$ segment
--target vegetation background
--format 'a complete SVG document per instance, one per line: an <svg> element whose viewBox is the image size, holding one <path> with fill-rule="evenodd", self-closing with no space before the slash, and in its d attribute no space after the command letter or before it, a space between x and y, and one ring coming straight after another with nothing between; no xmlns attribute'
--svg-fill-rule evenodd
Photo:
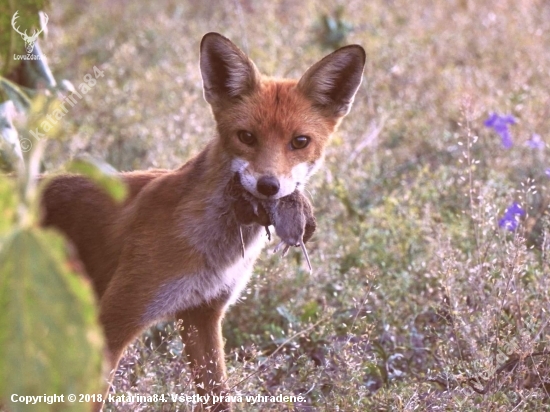
<svg viewBox="0 0 550 412"><path fill-rule="evenodd" d="M326 165L307 187L320 225L309 248L314 270L310 275L298 250L283 258L264 251L241 302L229 310L224 327L232 393L249 395L306 394L304 404L236 405L241 411L362 411L409 410L520 411L549 410L548 346L549 279L547 206L549 201L550 81L550 3L544 0L434 1L377 0L317 1L128 1L95 0L69 2L51 1L48 37L40 43L56 78L68 79L76 85L97 65L105 74L63 120L62 139L49 142L43 164L46 170L55 171L70 158L88 152L121 170L176 167L198 152L214 134L214 124L202 95L198 58L199 41L205 32L218 31L231 39L253 59L264 74L298 78L307 67L338 46L355 42L367 50L365 77L352 109L328 148ZM193 387L174 325L166 324L148 332L128 350L115 380L114 393L160 394L172 392L193 394ZM107 405L107 410L191 410L191 405ZM486 121L494 114L501 116L488 128Z"/></svg>

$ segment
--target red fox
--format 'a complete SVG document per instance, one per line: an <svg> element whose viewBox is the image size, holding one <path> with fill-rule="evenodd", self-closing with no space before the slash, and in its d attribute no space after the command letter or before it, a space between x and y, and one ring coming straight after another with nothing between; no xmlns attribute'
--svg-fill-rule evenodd
<svg viewBox="0 0 550 412"><path fill-rule="evenodd" d="M114 372L125 348L143 329L162 319L174 316L183 322L182 336L188 361L198 371L195 378L199 395L224 394L227 390L221 323L226 308L236 300L248 281L253 265L265 242L266 236L261 224L241 225L230 210L233 206L226 188L236 178L249 197L259 201L281 199L302 190L308 179L320 167L328 140L344 116L349 112L362 79L365 57L364 49L357 45L343 47L322 59L307 70L300 80L275 79L262 76L252 61L228 39L217 33L208 33L203 37L200 47L200 64L205 99L211 107L217 126L216 135L197 156L174 171L157 170L121 173L130 191L124 203L118 205L86 178L74 175L59 176L50 183L43 195L44 225L56 227L69 238L93 283L100 307L100 321L104 329L111 367ZM222 411L231 410L231 404L222 400L211 410Z"/></svg>

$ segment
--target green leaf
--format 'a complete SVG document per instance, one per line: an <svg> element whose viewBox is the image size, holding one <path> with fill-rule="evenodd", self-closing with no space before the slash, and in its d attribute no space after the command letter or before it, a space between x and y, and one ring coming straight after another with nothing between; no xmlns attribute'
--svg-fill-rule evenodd
<svg viewBox="0 0 550 412"><path fill-rule="evenodd" d="M84 158L76 159L68 165L67 170L69 172L81 174L89 178L102 188L116 201L121 202L126 198L127 192L127 185L122 181L113 167L106 163L92 158L88 157Z"/></svg>
<svg viewBox="0 0 550 412"><path fill-rule="evenodd" d="M101 382L103 338L98 324L92 290L84 279L71 272L65 260L63 238L56 233L35 228L17 229L5 239L0 252L0 394L12 412L27 411L51 411L59 409L60 404L41 403L34 405L9 402L11 394L34 396L47 394L98 393ZM89 405L85 403L70 404L66 401L63 406L72 411L89 411Z"/></svg>
<svg viewBox="0 0 550 412"><path fill-rule="evenodd" d="M2 247L2 239L12 225L15 221L17 202L17 195L14 178L11 178L0 175L0 251Z"/></svg>

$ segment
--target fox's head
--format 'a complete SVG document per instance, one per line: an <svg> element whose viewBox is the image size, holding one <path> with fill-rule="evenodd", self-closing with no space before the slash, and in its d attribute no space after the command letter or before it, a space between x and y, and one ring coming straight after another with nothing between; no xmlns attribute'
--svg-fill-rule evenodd
<svg viewBox="0 0 550 412"><path fill-rule="evenodd" d="M252 61L228 39L216 33L207 33L202 40L200 50L200 64L206 101L211 105L223 149L230 157L232 170L239 174L242 185L255 197L275 199L286 196L301 188L322 162L327 141L341 120L349 111L361 81L365 60L365 52L361 46L352 45L341 48L322 59L307 70L300 80L274 79L262 76Z"/></svg>

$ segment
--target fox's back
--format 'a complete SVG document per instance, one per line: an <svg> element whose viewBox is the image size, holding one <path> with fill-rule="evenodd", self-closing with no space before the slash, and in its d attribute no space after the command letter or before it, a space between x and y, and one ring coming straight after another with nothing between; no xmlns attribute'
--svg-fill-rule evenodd
<svg viewBox="0 0 550 412"><path fill-rule="evenodd" d="M155 170L144 172L123 174L123 179L128 189L128 195L125 201L119 204L110 197L107 193L86 177L75 175L65 175L54 178L45 189L42 200L44 226L54 227L65 235L71 241L84 265L87 273L92 280L97 294L101 296L118 263L118 258L121 246L120 219L124 212L146 185L168 172L163 170Z"/></svg>

